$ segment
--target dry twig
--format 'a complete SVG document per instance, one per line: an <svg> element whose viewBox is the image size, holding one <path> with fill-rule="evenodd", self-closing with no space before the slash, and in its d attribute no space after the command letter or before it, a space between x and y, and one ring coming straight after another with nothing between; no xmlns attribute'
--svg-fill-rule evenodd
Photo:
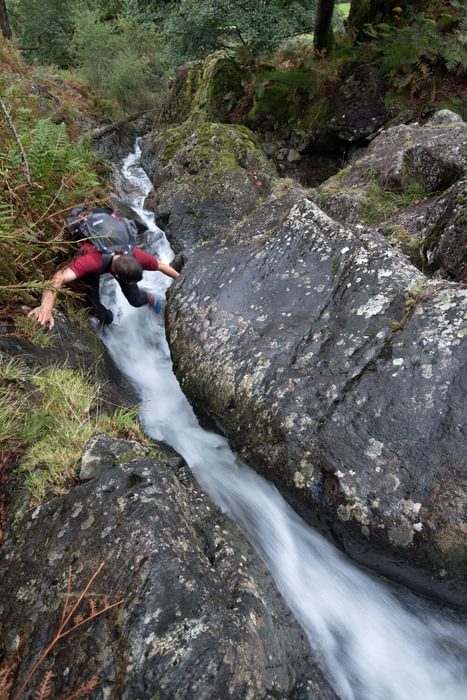
<svg viewBox="0 0 467 700"><path fill-rule="evenodd" d="M30 170L26 154L23 147L20 139L12 120L5 103L0 96L0 107L4 114L9 127L13 134L16 142L20 151L22 160L23 162L26 180L29 186L32 186L32 182L31 177Z"/></svg>
<svg viewBox="0 0 467 700"><path fill-rule="evenodd" d="M26 676L21 686L14 696L13 700L19 700L34 674L59 641L82 626L113 608L122 604L124 601L123 599L115 603L109 604L100 609L90 613L87 617L74 618L75 614L103 567L105 563L101 563L89 580L74 604L70 602L71 594L71 567L69 567L67 592L65 598L60 624L52 640L40 656ZM79 695L75 694L81 691L84 686L69 697L78 697L83 695L84 691ZM94 677L90 682L94 682Z"/></svg>

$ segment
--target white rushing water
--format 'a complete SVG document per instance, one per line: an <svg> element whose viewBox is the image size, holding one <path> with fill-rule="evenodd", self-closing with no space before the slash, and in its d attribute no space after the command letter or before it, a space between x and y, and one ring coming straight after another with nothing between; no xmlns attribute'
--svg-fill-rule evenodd
<svg viewBox="0 0 467 700"><path fill-rule="evenodd" d="M307 526L288 505L274 487L238 460L224 438L201 428L173 373L161 315L157 315L147 307L136 309L128 305L114 281L106 284L103 294L117 312L115 323L103 332L103 340L120 369L135 385L141 398L141 421L147 434L170 445L182 455L204 489L221 509L241 526L266 563L279 589L305 631L339 697L345 700L467 700L467 632L458 622L420 602L405 605L394 592L353 565L320 535ZM125 184L123 194L155 234L149 250L168 263L173 256L165 236L155 227L153 215L142 209L145 197L152 185L139 167L139 148L125 160L122 171ZM142 287L159 295L164 294L171 280L159 273L145 273Z"/></svg>

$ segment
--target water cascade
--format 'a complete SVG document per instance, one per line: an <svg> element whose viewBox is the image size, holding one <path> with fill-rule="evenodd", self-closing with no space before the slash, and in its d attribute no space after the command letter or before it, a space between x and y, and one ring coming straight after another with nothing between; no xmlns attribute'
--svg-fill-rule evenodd
<svg viewBox="0 0 467 700"><path fill-rule="evenodd" d="M107 281L102 294L116 312L116 322L102 333L102 339L122 372L133 382L141 397L141 422L147 434L172 446L184 458L203 488L223 511L241 526L266 563L278 587L306 634L337 694L343 700L465 700L467 696L467 632L458 620L409 595L405 602L383 583L359 570L321 536L306 525L288 505L274 487L246 466L232 453L224 437L202 430L188 401L183 394L173 373L162 317L147 307L137 309L130 307L113 281ZM139 147L126 158L118 175L123 194L153 232L148 249L166 263L174 256L165 237L155 225L153 215L142 209L151 184L139 164ZM158 273L146 273L141 284L147 291L163 296L171 280Z"/></svg>

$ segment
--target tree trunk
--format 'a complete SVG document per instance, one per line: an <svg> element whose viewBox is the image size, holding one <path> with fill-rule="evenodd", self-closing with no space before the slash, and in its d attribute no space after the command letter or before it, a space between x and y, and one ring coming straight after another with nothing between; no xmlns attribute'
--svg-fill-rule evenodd
<svg viewBox="0 0 467 700"><path fill-rule="evenodd" d="M332 20L335 3L335 0L319 0L314 31L314 47L317 52L328 52L332 50L334 45L334 35L332 25Z"/></svg>
<svg viewBox="0 0 467 700"><path fill-rule="evenodd" d="M9 24L6 6L5 0L0 0L0 26L3 37L7 39L11 39L12 35L11 29Z"/></svg>

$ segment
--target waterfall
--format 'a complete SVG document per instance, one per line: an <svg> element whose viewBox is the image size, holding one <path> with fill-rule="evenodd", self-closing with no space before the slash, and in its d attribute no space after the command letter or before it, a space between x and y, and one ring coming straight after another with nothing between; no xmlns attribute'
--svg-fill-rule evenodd
<svg viewBox="0 0 467 700"><path fill-rule="evenodd" d="M147 307L137 309L129 306L114 281L104 282L102 295L115 311L115 323L102 331L102 338L117 365L135 386L141 399L141 421L146 434L172 446L186 461L204 490L225 513L240 525L267 565L281 593L304 630L338 696L344 700L467 700L467 630L449 612L441 612L415 596L397 594L383 583L358 569L321 536L306 525L288 505L273 486L246 466L233 454L224 438L201 428L173 373L162 317ZM154 225L154 216L143 209L145 197L152 187L139 165L139 146L125 159L119 175L129 196L124 195L153 233L149 250L164 262L171 261L172 253L164 234ZM144 273L142 287L160 296L164 294L171 280L160 273Z"/></svg>

